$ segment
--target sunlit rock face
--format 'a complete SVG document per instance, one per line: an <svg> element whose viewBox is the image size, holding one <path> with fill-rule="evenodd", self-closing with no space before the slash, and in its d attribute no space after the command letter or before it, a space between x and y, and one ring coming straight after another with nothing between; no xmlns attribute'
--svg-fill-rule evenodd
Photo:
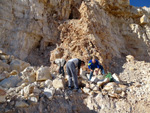
<svg viewBox="0 0 150 113"><path fill-rule="evenodd" d="M52 113L57 112L65 113L84 112L88 113L121 112L136 112L138 113L150 111L150 107L149 103L150 99L150 90L149 86L150 82L150 58L150 8L144 7L138 7L130 6L129 0L0 0L0 80L0 112L5 113L11 112L12 113ZM50 65L50 61L53 61L57 58L63 58L67 60L73 58L79 58L86 62L86 66L82 68L83 75L78 78L79 85L81 90L77 92L67 89L68 76L63 77L56 72L56 65ZM115 79L115 82L110 82L109 79L102 79L105 77L101 75L96 76L95 72L91 82L86 80L89 76L87 69L87 64L92 55L96 57L104 67L106 74L109 70Z"/></svg>

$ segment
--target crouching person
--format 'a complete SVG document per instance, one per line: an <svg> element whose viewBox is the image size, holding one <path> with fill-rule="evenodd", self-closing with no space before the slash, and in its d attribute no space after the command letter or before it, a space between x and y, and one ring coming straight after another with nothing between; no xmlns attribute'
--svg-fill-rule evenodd
<svg viewBox="0 0 150 113"><path fill-rule="evenodd" d="M94 73L95 68L98 68L98 72L100 68L101 69L101 73L104 75L105 74L104 69L102 65L100 65L99 61L94 57L89 61L88 66L89 70L90 68L90 78L89 79L90 81L93 75L93 71Z"/></svg>
<svg viewBox="0 0 150 113"><path fill-rule="evenodd" d="M67 62L66 66L66 70L69 77L68 83L68 87L71 91L72 83L72 79L73 77L74 86L74 90L77 91L78 91L79 88L78 83L78 77L80 73L80 67L85 65L85 62L77 58L73 58L75 59L71 59Z"/></svg>
<svg viewBox="0 0 150 113"><path fill-rule="evenodd" d="M62 74L62 76L65 76L64 69L65 63L66 65L66 60L64 59L56 59L53 63L59 66L59 71L58 69L59 74Z"/></svg>

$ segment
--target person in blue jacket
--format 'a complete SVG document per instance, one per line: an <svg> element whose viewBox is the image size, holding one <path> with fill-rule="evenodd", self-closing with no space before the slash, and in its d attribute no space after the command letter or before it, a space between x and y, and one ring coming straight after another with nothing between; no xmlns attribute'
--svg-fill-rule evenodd
<svg viewBox="0 0 150 113"><path fill-rule="evenodd" d="M93 75L93 71L94 73L95 68L98 68L98 72L100 68L101 69L101 73L104 75L105 74L104 69L102 65L101 66L99 62L94 56L88 63L88 67L90 70L90 78L89 79L90 81Z"/></svg>

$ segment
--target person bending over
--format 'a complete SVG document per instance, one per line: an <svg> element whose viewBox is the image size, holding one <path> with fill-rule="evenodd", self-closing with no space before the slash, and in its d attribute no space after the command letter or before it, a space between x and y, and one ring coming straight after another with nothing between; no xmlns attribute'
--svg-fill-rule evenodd
<svg viewBox="0 0 150 113"><path fill-rule="evenodd" d="M72 58L74 59L71 59L67 62L66 67L67 73L69 77L68 84L68 88L71 89L72 85L72 77L73 79L74 85L74 89L77 90L79 89L78 82L78 77L76 76L79 76L80 72L80 67L85 65L85 62L77 58Z"/></svg>

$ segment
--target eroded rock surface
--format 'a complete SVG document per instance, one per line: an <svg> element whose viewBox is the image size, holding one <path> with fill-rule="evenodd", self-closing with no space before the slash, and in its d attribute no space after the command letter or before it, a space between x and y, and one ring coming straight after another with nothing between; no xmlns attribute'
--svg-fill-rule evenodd
<svg viewBox="0 0 150 113"><path fill-rule="evenodd" d="M142 112L149 113L150 109L149 100L150 102L150 65L149 61L150 53L150 8L144 7L138 7L130 6L129 0L0 0L0 50L0 112L5 113L30 113L67 113L83 113L102 113L115 112L140 113ZM107 78L102 82L103 76L93 76L91 83L88 81L89 75L87 71L87 67L82 68L85 73L79 78L79 86L81 86L81 90L76 92L67 89L67 74L65 79L53 72L57 68L53 65L49 68L50 65L49 58L51 62L57 58L65 58L66 60L77 57L87 62L94 55L97 57L104 67L106 72L109 71L116 74L113 75L115 82L110 82Z"/></svg>

